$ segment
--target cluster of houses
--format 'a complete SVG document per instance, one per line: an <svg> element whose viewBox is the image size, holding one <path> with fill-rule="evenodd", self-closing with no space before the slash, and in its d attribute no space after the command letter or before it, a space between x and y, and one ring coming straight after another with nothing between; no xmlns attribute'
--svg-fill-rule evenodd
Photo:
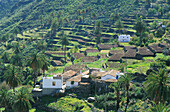
<svg viewBox="0 0 170 112"><path fill-rule="evenodd" d="M93 68L91 69L89 69L83 72L80 71L80 73L76 72L72 70L67 71L62 74L55 74L53 73L49 74L53 77L43 77L42 82L42 87L41 89L35 88L33 89L33 93L37 93L37 92L42 95L47 95L65 91L65 89L70 89L74 87L76 87L83 83L89 82L89 80L95 79L103 81L108 83L112 83L117 82L118 78L122 75L125 75L122 73L120 73L120 71L113 70L105 71L100 70L102 69ZM92 78L90 77L94 77Z"/></svg>

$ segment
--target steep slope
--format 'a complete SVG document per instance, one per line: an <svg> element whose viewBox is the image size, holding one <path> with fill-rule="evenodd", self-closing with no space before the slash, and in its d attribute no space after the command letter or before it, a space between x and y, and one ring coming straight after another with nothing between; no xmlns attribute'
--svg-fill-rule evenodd
<svg viewBox="0 0 170 112"><path fill-rule="evenodd" d="M13 30L13 28L19 25L24 29L28 27L29 27L29 25L33 26L38 24L36 23L40 23L38 19L40 15L44 15L42 16L45 17L51 13L52 11L56 13L60 10L62 10L64 16L70 18L68 19L73 19L75 20L80 15L77 13L78 9L83 10L86 12L83 16L85 20L85 22L90 22L91 20L91 13L95 12L98 18L108 18L112 12L118 11L119 12L122 14L126 13L129 10L132 10L133 8L132 7L129 9L129 6L135 1L129 0L120 0L122 1L116 0L69 0L25 0L23 1L14 1L11 3L6 2L6 7L1 8L3 9L6 10L9 5L8 10L4 11L4 13L8 13L4 15L6 16L1 16L0 23L0 27L1 33L7 32ZM123 5L125 9L126 7L126 11L123 9L118 8Z"/></svg>
<svg viewBox="0 0 170 112"><path fill-rule="evenodd" d="M148 15L149 9L150 11L151 15L153 10L157 11L154 16L148 16L152 18L157 18L161 10L160 7L160 4L163 9L165 14L162 17L168 18L170 13L168 13L170 7L169 6L165 1L157 1L151 5L153 6L151 7L147 5L146 6L145 0L141 0L140 3L134 3L138 0L21 0L11 0L5 1L7 0L1 0L0 3L0 9L2 9L0 15L0 35L7 33L11 31L16 27L20 27L24 30L28 28L32 28L38 26L36 25L40 25L40 21L39 17L42 16L44 21L50 14L52 12L54 12L55 16L59 11L62 11L63 15L63 19L66 17L73 23L81 17L83 18L83 22L92 24L91 23L97 20L105 21L109 20L110 14L113 13L118 12L123 19L125 18L132 19L131 21L135 21L134 19L135 19L137 15L143 15L144 18ZM94 18L92 18L92 14L94 14L97 16ZM6 5L1 5L4 4Z"/></svg>

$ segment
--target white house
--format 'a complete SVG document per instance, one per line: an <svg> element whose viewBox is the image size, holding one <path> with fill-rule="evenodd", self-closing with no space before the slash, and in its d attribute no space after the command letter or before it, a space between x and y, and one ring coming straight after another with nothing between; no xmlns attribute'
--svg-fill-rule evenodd
<svg viewBox="0 0 170 112"><path fill-rule="evenodd" d="M71 78L66 81L66 87L67 89L72 88L78 86L81 81L81 78L84 77L89 77L89 75L87 75L89 72L89 70L86 71L82 73L82 72L80 72L81 74L75 76Z"/></svg>
<svg viewBox="0 0 170 112"><path fill-rule="evenodd" d="M162 25L162 28L166 28L166 25Z"/></svg>
<svg viewBox="0 0 170 112"><path fill-rule="evenodd" d="M116 79L118 79L123 75L125 74L123 73L117 72L116 75Z"/></svg>
<svg viewBox="0 0 170 112"><path fill-rule="evenodd" d="M106 80L104 81L112 79L118 79L121 75L125 75L124 74L119 72L120 71L112 70L110 71L109 71L104 74L103 75L101 78L101 80Z"/></svg>
<svg viewBox="0 0 170 112"><path fill-rule="evenodd" d="M121 42L129 42L130 40L130 35L121 35L118 37L118 41Z"/></svg>
<svg viewBox="0 0 170 112"><path fill-rule="evenodd" d="M55 75L52 77L43 77L43 87L42 85L43 90L43 94L50 94L55 93L60 90L62 89L63 84L63 80L62 75Z"/></svg>
<svg viewBox="0 0 170 112"><path fill-rule="evenodd" d="M66 87L67 89L75 87L79 85L79 81L80 83L81 81L82 74L75 76L71 78L66 81Z"/></svg>

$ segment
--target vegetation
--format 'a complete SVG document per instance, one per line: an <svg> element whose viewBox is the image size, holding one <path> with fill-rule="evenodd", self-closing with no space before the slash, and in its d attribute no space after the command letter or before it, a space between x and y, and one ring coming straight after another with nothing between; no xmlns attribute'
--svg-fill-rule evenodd
<svg viewBox="0 0 170 112"><path fill-rule="evenodd" d="M61 111L83 111L87 112L100 110L111 111L141 111L161 112L160 111L168 112L170 102L169 93L170 95L169 87L170 81L169 77L170 61L170 38L169 40L170 32L169 28L170 26L170 10L169 0L0 0L0 111L32 112ZM113 83L109 82L101 82L100 88L97 89L98 84L95 78L91 77L96 83L79 83L83 85L71 89L62 94L55 94L51 96L43 96L35 99L35 104L31 93L32 87L26 88L29 86L42 89L42 77L51 77L55 74L62 73L68 70L75 70L78 76L80 71L85 72L89 68L98 68L105 71L114 70L119 70L126 73ZM130 42L118 42L118 35L131 35ZM87 97L91 97L96 98L91 103L87 102ZM97 94L93 94L94 88ZM86 50L92 50L87 53ZM103 45L102 48L98 46ZM36 84L41 85L37 87Z"/></svg>

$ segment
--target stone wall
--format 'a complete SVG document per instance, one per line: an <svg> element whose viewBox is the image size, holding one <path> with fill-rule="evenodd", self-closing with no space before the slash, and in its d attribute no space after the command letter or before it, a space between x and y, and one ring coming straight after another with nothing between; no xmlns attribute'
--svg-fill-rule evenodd
<svg viewBox="0 0 170 112"><path fill-rule="evenodd" d="M53 94L60 90L61 89L51 88L43 88L42 93L42 95L48 95Z"/></svg>

